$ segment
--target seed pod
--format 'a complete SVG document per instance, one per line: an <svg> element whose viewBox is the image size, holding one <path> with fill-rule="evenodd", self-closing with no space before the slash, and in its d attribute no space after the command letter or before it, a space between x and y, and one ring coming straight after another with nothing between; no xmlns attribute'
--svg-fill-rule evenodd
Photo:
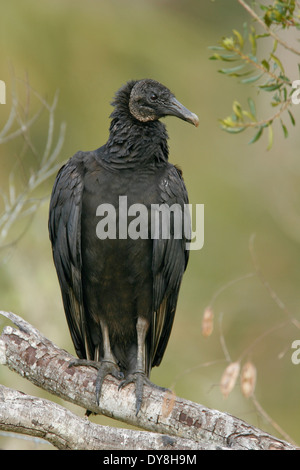
<svg viewBox="0 0 300 470"><path fill-rule="evenodd" d="M213 322L214 314L212 309L209 305L205 310L203 315L202 324L202 335L205 337L207 337L211 335L213 330Z"/></svg>
<svg viewBox="0 0 300 470"><path fill-rule="evenodd" d="M227 398L229 394L232 390L234 387L240 371L240 364L237 360L237 362L233 362L228 365L225 370L222 376L220 384L220 388L222 393L225 398Z"/></svg>
<svg viewBox="0 0 300 470"><path fill-rule="evenodd" d="M241 374L241 388L243 395L247 398L251 397L253 395L256 383L256 368L252 362L248 361L249 362L245 363L242 369Z"/></svg>

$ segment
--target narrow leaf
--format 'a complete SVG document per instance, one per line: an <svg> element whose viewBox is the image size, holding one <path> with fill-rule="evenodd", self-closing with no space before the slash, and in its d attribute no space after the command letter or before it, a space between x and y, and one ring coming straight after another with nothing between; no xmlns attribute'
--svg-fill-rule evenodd
<svg viewBox="0 0 300 470"><path fill-rule="evenodd" d="M241 83L246 84L253 83L261 78L264 74L262 73L258 75L257 75L244 79L241 80Z"/></svg>
<svg viewBox="0 0 300 470"><path fill-rule="evenodd" d="M241 49L243 49L244 43L244 41L242 35L238 32L240 31L234 30L233 31L233 32L237 39L239 43Z"/></svg>
<svg viewBox="0 0 300 470"><path fill-rule="evenodd" d="M273 55L275 53L278 45L278 41L276 39L274 42L272 53Z"/></svg>
<svg viewBox="0 0 300 470"><path fill-rule="evenodd" d="M296 122L295 124L295 119L291 112L288 110L288 113L289 115L293 126L295 126Z"/></svg>
<svg viewBox="0 0 300 470"><path fill-rule="evenodd" d="M221 69L217 71L220 73L225 74L232 74L244 68L245 64L241 64L243 65L239 65L235 67L225 69Z"/></svg>
<svg viewBox="0 0 300 470"><path fill-rule="evenodd" d="M244 116L248 117L251 121L255 122L256 120L256 119L251 112L247 111L248 110L244 110L242 111Z"/></svg>
<svg viewBox="0 0 300 470"><path fill-rule="evenodd" d="M242 109L242 108L239 102L235 100L233 103L233 111L235 115L236 115L238 119L243 120Z"/></svg>
<svg viewBox="0 0 300 470"><path fill-rule="evenodd" d="M254 102L252 98L249 97L248 100L248 104L252 115L256 118L256 107Z"/></svg>
<svg viewBox="0 0 300 470"><path fill-rule="evenodd" d="M278 84L268 85L260 85L259 87L265 91L269 92L274 91L278 89L282 86L282 83Z"/></svg>
<svg viewBox="0 0 300 470"><path fill-rule="evenodd" d="M243 132L246 128L247 127L240 127L232 128L234 127L229 128L225 127L227 128L224 127L224 130L229 133L236 134Z"/></svg>
<svg viewBox="0 0 300 470"><path fill-rule="evenodd" d="M271 102L271 106L274 107L275 107L281 104L281 103L282 102L278 101L275 100ZM274 97L273 98L274 100Z"/></svg>
<svg viewBox="0 0 300 470"><path fill-rule="evenodd" d="M270 56L277 65L281 70L284 75L284 68L279 58L273 54L271 52Z"/></svg>
<svg viewBox="0 0 300 470"><path fill-rule="evenodd" d="M267 60L263 59L262 62L261 62L264 67L268 72L270 68L269 62L268 64Z"/></svg>
<svg viewBox="0 0 300 470"><path fill-rule="evenodd" d="M208 59L213 60L221 60L227 62L233 62L241 59L234 54L218 54L216 53Z"/></svg>
<svg viewBox="0 0 300 470"><path fill-rule="evenodd" d="M213 50L219 51L222 50L224 51L224 48L221 46L208 46L208 49Z"/></svg>
<svg viewBox="0 0 300 470"><path fill-rule="evenodd" d="M258 34L256 35L256 39L264 38L269 37L270 37L270 34L268 33L264 33L262 34Z"/></svg>
<svg viewBox="0 0 300 470"><path fill-rule="evenodd" d="M228 127L234 127L235 125L235 123L233 121L231 116L228 116L228 117L222 120L220 120L221 125L227 128Z"/></svg>
<svg viewBox="0 0 300 470"><path fill-rule="evenodd" d="M287 90L285 87L283 90L283 97L284 101L287 101Z"/></svg>
<svg viewBox="0 0 300 470"><path fill-rule="evenodd" d="M286 127L282 121L283 120L280 120L282 128L284 135L285 138L289 137L288 136L288 131Z"/></svg>
<svg viewBox="0 0 300 470"><path fill-rule="evenodd" d="M258 141L262 135L263 133L264 128L262 127L260 127L260 128L256 134L254 136L249 142L249 144L252 144Z"/></svg>

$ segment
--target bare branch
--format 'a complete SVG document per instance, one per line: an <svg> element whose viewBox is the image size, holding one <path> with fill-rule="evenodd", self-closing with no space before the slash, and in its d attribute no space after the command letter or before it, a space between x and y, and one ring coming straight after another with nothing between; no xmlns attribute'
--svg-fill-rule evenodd
<svg viewBox="0 0 300 470"><path fill-rule="evenodd" d="M33 198L33 193L46 181L57 172L63 163L57 162L57 158L62 148L64 140L66 126L64 122L60 124L57 141L54 140L55 114L58 98L58 93L55 94L53 101L49 104L46 100L30 87L28 81L18 80L25 83L26 88L27 100L24 110L21 105L15 87L12 94L12 106L10 114L6 124L0 133L0 144L5 143L22 135L24 144L23 149L21 153L27 157L27 151L33 155L35 159L35 167L31 169L31 174L28 176L24 174L24 182L21 189L17 190L15 182L16 170L20 170L22 162L20 157L15 164L9 178L9 183L8 194L1 193L4 203L4 210L0 217L0 247L5 248L4 243L13 225L22 218L32 214L36 211L38 207L45 199L43 197L39 199ZM39 153L32 142L29 130L45 109L48 114L48 124L47 135L44 150L40 158ZM29 112L30 98L32 94L38 99L41 108L30 119ZM11 130L15 122L17 125L17 130ZM10 246L19 238L16 235L14 242L9 243Z"/></svg>
<svg viewBox="0 0 300 470"><path fill-rule="evenodd" d="M250 237L249 245L249 249L252 259L253 264L257 274L263 285L269 293L271 297L275 302L279 308L279 309L283 311L292 323L300 330L300 322L291 314L286 306L276 293L272 288L269 283L264 276L257 260L254 248L254 244L255 234Z"/></svg>
<svg viewBox="0 0 300 470"><path fill-rule="evenodd" d="M95 398L95 384L97 373L93 368L84 367L67 367L73 356L58 348L27 322L14 314L5 312L0 313L18 326L18 330L10 326L5 327L0 338L0 362L29 380L36 385L68 401L76 404L97 414L102 414L141 428L150 431L175 436L201 443L206 442L215 448L244 449L295 449L292 445L274 437L229 414L209 409L199 404L191 402L175 396L172 392L146 386L144 392L144 398L142 408L137 417L135 413L135 402L134 385L131 384L118 391L118 382L114 377L109 377L104 381L100 403L98 407Z"/></svg>
<svg viewBox="0 0 300 470"><path fill-rule="evenodd" d="M199 450L208 448L207 443L200 443L178 437L172 437L161 434L104 426L92 423L86 418L80 418L63 407L48 400L27 395L0 385L0 430L24 434L44 439L59 449L86 450L107 450L111 449L118 450L126 448L133 450L147 450L151 449L162 450Z"/></svg>

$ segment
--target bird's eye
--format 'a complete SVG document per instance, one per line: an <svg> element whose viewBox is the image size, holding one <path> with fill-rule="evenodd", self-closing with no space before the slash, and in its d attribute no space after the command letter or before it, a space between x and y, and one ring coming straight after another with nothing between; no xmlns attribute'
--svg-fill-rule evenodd
<svg viewBox="0 0 300 470"><path fill-rule="evenodd" d="M158 97L157 96L155 93L152 93L150 96L150 100L153 101L157 100Z"/></svg>

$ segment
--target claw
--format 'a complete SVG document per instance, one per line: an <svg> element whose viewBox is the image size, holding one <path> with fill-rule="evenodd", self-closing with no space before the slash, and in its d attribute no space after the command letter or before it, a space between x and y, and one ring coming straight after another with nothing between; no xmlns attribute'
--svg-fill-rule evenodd
<svg viewBox="0 0 300 470"><path fill-rule="evenodd" d="M136 388L135 392L136 400L136 416L137 416L141 408L142 403L143 399L143 393L144 385L148 385L152 387L157 387L147 378L143 372L135 372L130 374L125 378L125 379L121 381L118 387L119 390L130 383L135 383Z"/></svg>
<svg viewBox="0 0 300 470"><path fill-rule="evenodd" d="M100 362L90 360L82 359L72 360L68 365L68 367L77 366L90 366L98 370L96 381L96 400L98 407L100 403L101 390L104 380L107 375L113 375L116 379L120 380L124 378L124 374L120 371L118 367L115 363L110 361L104 360Z"/></svg>
<svg viewBox="0 0 300 470"><path fill-rule="evenodd" d="M115 377L117 380L122 380L120 379L124 378L124 374L120 371L114 363L107 361L102 361L99 366L96 381L96 398L97 404L99 407L101 391L104 380L107 375L111 375Z"/></svg>

